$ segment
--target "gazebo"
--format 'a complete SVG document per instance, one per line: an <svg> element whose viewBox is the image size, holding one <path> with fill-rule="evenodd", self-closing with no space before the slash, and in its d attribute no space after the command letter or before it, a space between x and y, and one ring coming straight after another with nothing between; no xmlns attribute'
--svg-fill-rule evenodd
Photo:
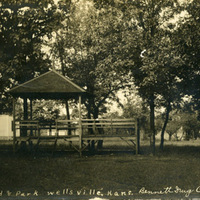
<svg viewBox="0 0 200 200"><path fill-rule="evenodd" d="M32 114L33 110L32 102L34 99L57 100L78 99L79 104L78 108L79 112L79 118L78 123L80 128L81 124L81 104L82 96L86 94L86 91L70 80L57 72L53 70L45 73L41 75L15 87L10 89L9 93L13 96L13 148L15 152L17 142L27 141L31 141L31 139L38 139L38 145L39 143L39 139L44 138L39 135L39 131L40 125L38 120L32 120ZM23 99L23 120L16 122L16 99L20 97ZM27 135L27 130L33 130L33 129L38 131L38 135L33 136L31 133L28 137ZM16 128L20 129L20 137L16 137ZM58 137L54 137L47 137L49 138L55 139L55 145ZM30 109L30 116L28 116L28 106ZM58 129L56 129L57 133L58 135ZM28 105L28 99L30 103ZM70 120L66 123L70 123ZM68 124L67 125L68 129L69 128Z"/></svg>
<svg viewBox="0 0 200 200"><path fill-rule="evenodd" d="M139 153L139 120L131 118L132 119L82 119L81 106L82 97L88 95L85 90L80 87L67 78L53 70L45 73L22 84L11 89L9 92L13 97L13 150L16 151L16 145L20 142L32 144L35 140L37 147L42 140L50 141L50 140L54 142L54 146L56 148L57 140L60 139L70 143L82 156L82 151L88 147L92 143L96 143L99 141L104 141L109 142L118 141L127 143L130 147L134 146L134 150L136 150L136 154ZM78 100L78 108L79 112L78 119L67 120L55 119L54 124L55 135L44 135L40 134L40 130L45 129L50 129L49 124L45 122L42 124L40 120L34 119L32 115L33 111L32 101L36 99L53 100L66 100L74 98ZM23 99L23 120L16 120L16 101L19 97ZM74 130L79 132L73 135L62 135L58 132L61 130ZM20 136L15 136L18 129L20 132ZM89 132L93 132L92 136ZM29 114L28 116L28 110L30 110ZM76 145L72 144L76 142Z"/></svg>

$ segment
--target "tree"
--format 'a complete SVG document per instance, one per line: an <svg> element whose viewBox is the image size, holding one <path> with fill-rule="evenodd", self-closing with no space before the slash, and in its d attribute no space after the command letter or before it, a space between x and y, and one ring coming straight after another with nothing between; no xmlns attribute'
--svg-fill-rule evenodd
<svg viewBox="0 0 200 200"><path fill-rule="evenodd" d="M181 109L178 113L180 123L179 121L179 123L182 128L183 128L183 132L185 133L187 141L188 140L191 138L196 139L197 139L198 135L199 137L199 132L200 128L199 128L200 123L198 120L198 110L196 110L195 100L191 97L187 96L183 102L182 101Z"/></svg>
<svg viewBox="0 0 200 200"><path fill-rule="evenodd" d="M183 86L188 95L192 95L193 99L195 100L196 108L197 110L198 108L198 113L200 113L199 109L200 101L199 102L200 96L200 80L199 76L200 68L200 64L199 66L200 60L199 56L200 52L200 23L199 18L200 6L200 2L197 0L187 2L187 0L183 5L186 10L188 14L187 20L186 20L184 24L179 25L180 27L177 32L176 44L178 44L178 49L181 55L182 59L184 59L185 64L184 68L184 72L181 78L185 80Z"/></svg>
<svg viewBox="0 0 200 200"><path fill-rule="evenodd" d="M33 119L42 120L44 121L45 120L49 121L54 120L58 118L60 113L60 107L56 101L50 100L35 100L33 103Z"/></svg>
<svg viewBox="0 0 200 200"><path fill-rule="evenodd" d="M172 103L176 102L180 97L182 93L179 86L182 79L180 79L183 71L183 60L180 56L180 54L174 41L176 35L174 34L175 28L173 22L172 24L168 23L170 19L181 12L180 6L178 2L169 0L165 1L159 1L152 0L148 1L137 1L125 3L125 8L123 5L124 13L124 27L122 43L118 52L118 56L123 60L123 64L133 76L135 83L142 98L149 104L150 112L150 123L152 150L153 154L155 154L155 136L156 132L155 127L155 107L166 106L166 118L163 127L161 142L161 148L163 148L164 137L163 137L169 117L169 113L171 109ZM120 52L124 53L120 57Z"/></svg>
<svg viewBox="0 0 200 200"><path fill-rule="evenodd" d="M124 87L128 84L128 75L123 77L123 72L118 69L113 65L115 58L113 54L114 49L118 47L118 35L120 31L118 29L121 22L121 12L110 6L106 8L96 9L91 1L79 1L72 6L71 7L71 12L69 17L66 21L65 27L61 32L63 40L62 41L64 46L62 55L65 55L64 64L66 68L62 68L68 76L81 86L85 88L90 95L90 97L84 101L86 107L88 111L88 118L98 118L100 113L105 111L105 108L104 104L108 98L116 98L115 92ZM59 53L58 48L54 53Z"/></svg>
<svg viewBox="0 0 200 200"><path fill-rule="evenodd" d="M148 116L149 112L148 106L138 94L138 93L134 85L133 85L132 89L129 89L128 92L129 94L126 95L126 103L123 104L123 112L122 116L125 118L134 118L135 120L139 119L140 129L140 134L142 135L143 133L143 138L147 138L145 137L149 135L149 120Z"/></svg>
<svg viewBox="0 0 200 200"><path fill-rule="evenodd" d="M26 1L21 0L16 2L11 0L8 5L8 1L2 1L0 5L0 29L0 62L1 66L0 71L0 80L1 84L0 93L0 97L1 101L0 106L0 113L10 112L11 105L7 106L4 102L9 103L9 97L6 91L13 86L17 84L22 83L34 77L43 72L47 71L50 66L50 61L48 57L46 57L45 53L42 49L43 40L46 36L50 38L53 30L57 28L57 24L59 25L60 20L60 16L56 11L56 7L53 1L49 0L42 1L34 1L30 0Z"/></svg>
<svg viewBox="0 0 200 200"><path fill-rule="evenodd" d="M176 134L177 132L181 127L180 123L180 119L178 115L176 114L177 112L177 110L173 109L176 111L171 112L169 116L168 117L168 122L166 127L165 128L166 133L169 135L169 141L171 141L172 136ZM163 121L166 121L166 113L162 113L158 116L157 117L156 124L157 130L161 132L162 135L163 128L163 124L162 126ZM164 137L164 135L162 136ZM164 140L164 138L162 139Z"/></svg>

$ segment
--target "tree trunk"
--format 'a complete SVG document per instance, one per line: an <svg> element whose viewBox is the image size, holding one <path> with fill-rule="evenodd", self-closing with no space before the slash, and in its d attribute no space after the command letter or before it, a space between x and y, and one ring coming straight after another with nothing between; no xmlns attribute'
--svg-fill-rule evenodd
<svg viewBox="0 0 200 200"><path fill-rule="evenodd" d="M66 104L66 108L67 120L70 120L69 105L67 99L65 103Z"/></svg>
<svg viewBox="0 0 200 200"><path fill-rule="evenodd" d="M89 119L93 118L91 116L92 110L91 106L92 107L91 101L91 97L89 97L88 101L89 101L87 105L86 103L87 111L87 118ZM89 125L88 128L88 134L91 135L93 134L93 130L91 125Z"/></svg>
<svg viewBox="0 0 200 200"><path fill-rule="evenodd" d="M93 119L97 119L98 117L98 110L96 110L95 103L94 104L94 99L92 99L94 98L90 99L89 104L88 116L89 114L91 119L91 112L93 115ZM89 150L91 153L95 152L95 142L96 141L92 140L88 147L89 147ZM94 134L94 132L93 127L91 128L89 128L89 132L90 134Z"/></svg>
<svg viewBox="0 0 200 200"><path fill-rule="evenodd" d="M91 119L91 114L92 108L91 110L92 105L91 102L91 98L89 98L89 102L87 106L86 105L87 109L87 118L90 119ZM88 140L88 149L90 153L94 152L95 148L95 142L93 141ZM92 125L89 125L88 128L88 134L91 135L93 134L93 130Z"/></svg>
<svg viewBox="0 0 200 200"><path fill-rule="evenodd" d="M150 145L153 155L155 155L155 107L154 98L154 94L152 94L150 98L150 130L151 134L150 139Z"/></svg>
<svg viewBox="0 0 200 200"><path fill-rule="evenodd" d="M94 116L94 119L98 119L99 111L99 110L96 106L94 109L94 114L93 112ZM103 146L103 140L98 140L97 145L97 149L101 149ZM98 128L97 130L99 134L103 134L103 130Z"/></svg>
<svg viewBox="0 0 200 200"><path fill-rule="evenodd" d="M173 134L169 134L169 141L171 141L172 135Z"/></svg>
<svg viewBox="0 0 200 200"><path fill-rule="evenodd" d="M28 120L28 107L27 98L24 98L23 108L24 114L23 118L24 120ZM27 129L28 128L24 127L23 126L21 136L27 136Z"/></svg>
<svg viewBox="0 0 200 200"><path fill-rule="evenodd" d="M65 67L66 67L64 62L63 53L64 51L62 45L60 49L59 47L59 51L58 54L59 52L59 57L61 65L62 75L65 76ZM68 100L65 101L66 109L67 120L71 120L70 119L69 107ZM68 135L71 135L71 129L70 122L68 122L68 127L69 127L68 131Z"/></svg>
<svg viewBox="0 0 200 200"><path fill-rule="evenodd" d="M170 102L169 102L166 109L166 115L164 124L162 128L161 134L161 138L160 149L161 150L163 151L164 145L164 135L167 125L169 119L169 115L171 108Z"/></svg>
<svg viewBox="0 0 200 200"><path fill-rule="evenodd" d="M94 114L93 112L94 119L98 119L99 112L99 108L94 105ZM103 146L103 140L98 140L97 145L97 149L101 149ZM98 130L97 128L98 134L103 134L103 130L98 128Z"/></svg>

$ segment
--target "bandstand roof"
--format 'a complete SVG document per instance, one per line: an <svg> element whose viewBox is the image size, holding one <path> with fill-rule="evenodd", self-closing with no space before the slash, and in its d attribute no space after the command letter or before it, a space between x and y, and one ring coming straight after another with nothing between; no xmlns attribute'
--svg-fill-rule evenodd
<svg viewBox="0 0 200 200"><path fill-rule="evenodd" d="M49 71L41 75L15 87L11 89L10 90L9 92L12 96L17 97L37 99L64 99L75 98L79 96L80 95L86 94L86 91L73 82L69 79L64 76L53 70L54 71Z"/></svg>

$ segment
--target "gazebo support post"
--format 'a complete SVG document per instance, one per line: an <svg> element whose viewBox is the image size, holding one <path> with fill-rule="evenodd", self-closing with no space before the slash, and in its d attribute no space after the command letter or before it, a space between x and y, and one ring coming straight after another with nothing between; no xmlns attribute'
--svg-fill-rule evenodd
<svg viewBox="0 0 200 200"><path fill-rule="evenodd" d="M30 97L30 120L34 119L33 118L33 111L32 100ZM33 143L30 139L29 142L30 149L32 152ZM31 126L30 135L31 136L33 136L33 129Z"/></svg>
<svg viewBox="0 0 200 200"><path fill-rule="evenodd" d="M79 151L81 157L82 155L82 127L81 112L81 95L79 95Z"/></svg>
<svg viewBox="0 0 200 200"><path fill-rule="evenodd" d="M16 116L15 112L16 114L15 108L16 100L13 96L13 151L15 155L16 148L16 144L15 146L16 140L16 123L15 125L16 121L15 123L16 119L15 121L15 114Z"/></svg>
<svg viewBox="0 0 200 200"><path fill-rule="evenodd" d="M30 118L32 121L32 118L33 114L32 116L33 110L32 103L32 99L30 99Z"/></svg>
<svg viewBox="0 0 200 200"><path fill-rule="evenodd" d="M24 120L27 120L28 118L28 106L27 99L25 96L23 104L24 113L24 117L23 115ZM25 126L22 130L21 136L27 136L27 130Z"/></svg>
<svg viewBox="0 0 200 200"><path fill-rule="evenodd" d="M32 116L33 111L32 104L32 99L30 99L30 120L32 120L33 116L32 118L33 114ZM31 127L31 131L30 134L32 137L33 133L33 129Z"/></svg>
<svg viewBox="0 0 200 200"><path fill-rule="evenodd" d="M23 100L23 112L24 110L23 116L23 120L27 120L28 118L28 106L27 97L24 97ZM21 127L20 130L20 137L22 137L22 138L27 136L27 127ZM26 150L26 140L22 140L20 146L20 147L22 150ZM24 124L26 124L25 121Z"/></svg>

